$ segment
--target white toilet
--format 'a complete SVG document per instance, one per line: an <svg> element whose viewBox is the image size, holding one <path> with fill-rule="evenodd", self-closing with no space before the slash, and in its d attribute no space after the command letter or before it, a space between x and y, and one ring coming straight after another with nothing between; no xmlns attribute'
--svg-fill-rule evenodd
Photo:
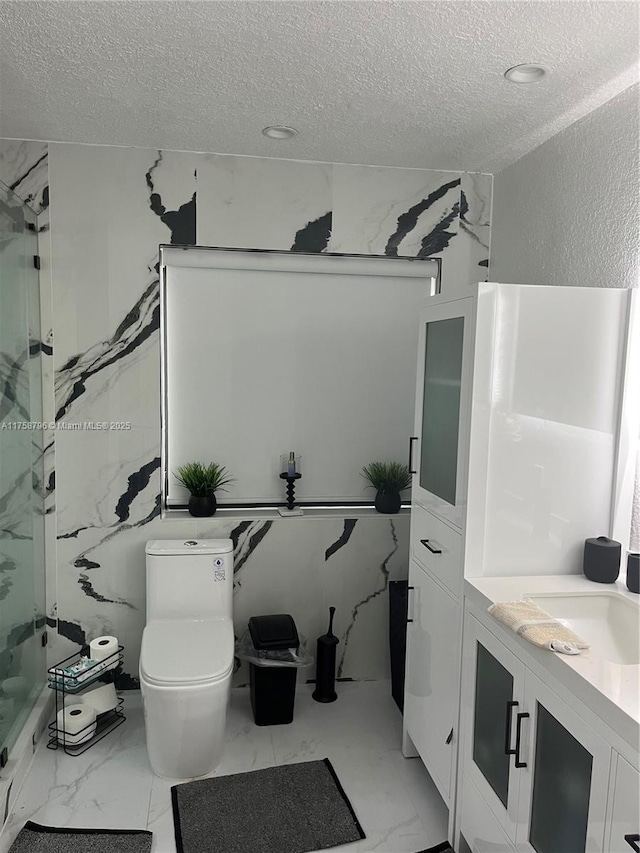
<svg viewBox="0 0 640 853"><path fill-rule="evenodd" d="M152 769L157 776L183 779L205 775L213 770L219 762L223 751L226 719L234 660L234 635L232 617L233 568L233 545L230 539L213 540L151 540L146 545L146 586L147 622L143 633L139 670L145 720L147 748Z"/></svg>

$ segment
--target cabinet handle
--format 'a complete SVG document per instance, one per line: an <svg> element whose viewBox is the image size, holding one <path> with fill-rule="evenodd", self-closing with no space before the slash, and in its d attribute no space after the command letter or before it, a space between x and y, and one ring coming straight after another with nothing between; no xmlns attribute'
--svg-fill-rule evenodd
<svg viewBox="0 0 640 853"><path fill-rule="evenodd" d="M413 590L416 588L413 586L408 586L407 589L407 604L408 602L408 595L409 591ZM407 623L411 623L414 621L413 618L407 618Z"/></svg>
<svg viewBox="0 0 640 853"><path fill-rule="evenodd" d="M418 472L415 470L413 470L413 442L418 440L418 436L411 436L409 439L409 457L408 466L410 474L415 474Z"/></svg>
<svg viewBox="0 0 640 853"><path fill-rule="evenodd" d="M512 716L513 708L518 706L518 701L506 701L506 711L505 734L505 755L516 755L516 750L511 748L510 743L511 738Z"/></svg>
<svg viewBox="0 0 640 853"><path fill-rule="evenodd" d="M636 853L640 853L640 834L625 834L624 839L632 848Z"/></svg>
<svg viewBox="0 0 640 853"><path fill-rule="evenodd" d="M520 760L521 721L530 717L529 713L523 712L525 713L518 713L516 723L516 740L514 753L515 757L515 768L523 768L527 767L527 763Z"/></svg>
<svg viewBox="0 0 640 853"><path fill-rule="evenodd" d="M452 742L453 736L453 728L452 728L445 742L446 745L448 745Z"/></svg>
<svg viewBox="0 0 640 853"><path fill-rule="evenodd" d="M426 539L421 539L420 541L431 553L436 554L441 554L442 550L438 548L435 548L429 544L430 540Z"/></svg>

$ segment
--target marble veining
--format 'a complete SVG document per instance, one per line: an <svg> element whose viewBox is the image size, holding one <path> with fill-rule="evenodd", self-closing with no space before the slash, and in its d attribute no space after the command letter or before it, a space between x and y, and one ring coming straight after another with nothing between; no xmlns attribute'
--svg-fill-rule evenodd
<svg viewBox="0 0 640 853"><path fill-rule="evenodd" d="M242 522L230 532L230 537L232 540L234 548L234 584L239 586L241 582L238 576L245 563L254 553L257 547L267 534L273 525L273 521L267 521L263 522Z"/></svg>
<svg viewBox="0 0 640 853"><path fill-rule="evenodd" d="M389 526L393 545L392 549L383 560L379 568L383 578L382 585L356 604L351 611L351 619L345 632L342 639L342 652L337 667L337 677L341 677L344 671L345 661L349 648L349 639L352 631L355 626L360 610L375 598L379 596L387 590L390 578L390 572L388 566L389 562L398 550L399 544L395 526L393 520L389 519Z"/></svg>
<svg viewBox="0 0 640 853"><path fill-rule="evenodd" d="M161 196L156 190L153 180L153 174L162 161L163 157L162 151L158 151L158 156L145 176L146 183L149 190L149 203L152 210L170 230L170 243L180 245L193 245L196 241L196 193L194 192L190 200L183 204L176 210L167 210L163 204Z"/></svg>
<svg viewBox="0 0 640 853"><path fill-rule="evenodd" d="M308 223L296 232L295 239L290 251L299 252L322 252L327 250L331 236L332 220L332 214L330 210L329 212L318 218Z"/></svg>
<svg viewBox="0 0 640 853"><path fill-rule="evenodd" d="M344 528L339 538L326 549L325 554L325 561L327 560L341 548L345 546L349 541L356 525L358 519L344 519Z"/></svg>
<svg viewBox="0 0 640 853"><path fill-rule="evenodd" d="M396 230L389 239L385 248L385 254L392 256L398 256L398 248L409 233L415 229L418 223L420 215L426 212L438 201L444 198L450 190L460 186L459 178L443 184L398 217ZM460 209L459 202L454 202L448 212L441 214L438 221L430 231L421 238L421 247L416 256L424 258L432 256L442 252L449 244L451 240L455 235L455 231L448 230L457 217Z"/></svg>
<svg viewBox="0 0 640 853"><path fill-rule="evenodd" d="M144 543L150 538L231 537L235 553L234 615L237 633L255 613L291 612L300 630L311 639L325 631L327 606L337 605L335 628L342 642L342 677L375 678L386 674L385 593L389 578L406 578L408 555L408 522L398 517L390 528L388 519L287 519L272 521L162 520L160 510L158 245L164 242L240 248L410 256L439 255L443 260L443 275L472 281L487 272L491 177L410 169L348 166L153 150L0 142L0 179L20 180L24 191L38 199L43 224L54 210L54 228L42 236L43 268L53 285L53 306L43 301L42 337L33 339L46 372L57 368L47 421L131 421L131 431L119 435L59 430L45 437L44 465L45 519L56 540L50 561L47 623L58 627L60 658L99 633L115 633L126 647L123 685L136 686L137 657L144 620L145 576ZM54 192L48 197L49 171Z"/></svg>

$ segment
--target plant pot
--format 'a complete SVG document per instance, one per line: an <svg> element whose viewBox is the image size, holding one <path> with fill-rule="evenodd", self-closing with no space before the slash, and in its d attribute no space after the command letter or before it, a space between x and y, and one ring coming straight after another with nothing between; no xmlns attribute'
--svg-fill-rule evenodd
<svg viewBox="0 0 640 853"><path fill-rule="evenodd" d="M209 517L215 514L217 506L216 494L208 496L196 496L192 495L189 500L188 507L189 513L195 517Z"/></svg>
<svg viewBox="0 0 640 853"><path fill-rule="evenodd" d="M374 504L375 508L379 513L390 514L395 514L399 512L401 505L401 500L400 493L396 491L387 491L381 490L377 492Z"/></svg>

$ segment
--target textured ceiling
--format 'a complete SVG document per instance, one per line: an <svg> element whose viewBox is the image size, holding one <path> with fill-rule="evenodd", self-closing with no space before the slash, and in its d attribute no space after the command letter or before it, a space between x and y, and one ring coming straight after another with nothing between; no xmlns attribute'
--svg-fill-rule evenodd
<svg viewBox="0 0 640 853"><path fill-rule="evenodd" d="M430 2L350 0L187 0L17 1L0 0L0 137L153 147L326 161L496 172L635 82L639 48L637 2L554 0L434 0ZM549 65L552 73L539 84L520 86L506 82L501 74L511 65L534 61ZM259 131L268 124L291 124L301 132L295 139L281 142L266 139Z"/></svg>

